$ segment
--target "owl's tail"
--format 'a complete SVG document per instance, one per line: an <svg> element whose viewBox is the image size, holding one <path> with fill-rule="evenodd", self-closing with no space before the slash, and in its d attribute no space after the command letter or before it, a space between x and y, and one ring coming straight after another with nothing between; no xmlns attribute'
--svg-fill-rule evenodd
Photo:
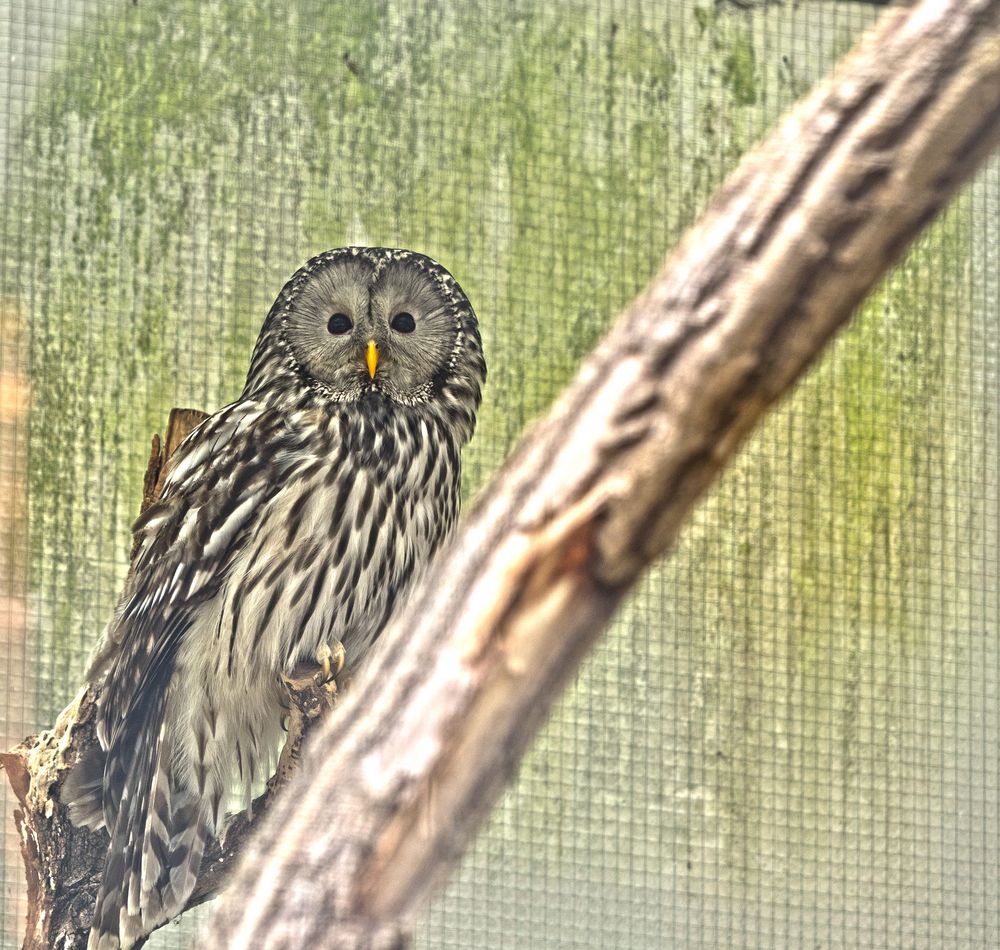
<svg viewBox="0 0 1000 950"><path fill-rule="evenodd" d="M207 788L191 788L178 778L174 750L167 731L161 728L166 699L162 696L134 727L126 730L109 749L104 777L107 800L118 806L105 808L111 843L96 903L88 950L128 950L135 942L182 911L194 888L206 844L215 831L216 814L206 805L214 796L205 794ZM136 718L132 710L125 722L132 724Z"/></svg>

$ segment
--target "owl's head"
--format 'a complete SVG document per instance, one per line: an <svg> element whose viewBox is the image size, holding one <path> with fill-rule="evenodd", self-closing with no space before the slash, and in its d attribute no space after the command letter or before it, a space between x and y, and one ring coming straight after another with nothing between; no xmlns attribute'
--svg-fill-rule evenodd
<svg viewBox="0 0 1000 950"><path fill-rule="evenodd" d="M314 258L296 272L279 294L261 330L249 372L245 395L255 395L296 382L326 400L350 403L371 395L404 406L428 406L442 410L470 434L486 371L476 317L464 292L448 271L425 255L402 249L352 247L330 250Z"/></svg>

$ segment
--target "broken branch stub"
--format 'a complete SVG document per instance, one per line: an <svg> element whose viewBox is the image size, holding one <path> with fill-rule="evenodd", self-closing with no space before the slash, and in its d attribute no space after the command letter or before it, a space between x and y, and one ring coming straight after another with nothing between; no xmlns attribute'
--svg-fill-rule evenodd
<svg viewBox="0 0 1000 950"><path fill-rule="evenodd" d="M99 687L87 683L50 729L28 738L0 758L19 806L14 815L25 867L28 911L24 950L85 948L108 845L107 832L75 827L59 799L59 791L69 769L97 742L95 727ZM212 898L224 884L249 833L296 768L303 739L336 700L336 681L324 682L315 669L301 669L298 678L289 684L288 733L277 771L249 813L231 817L222 836L206 850L196 888L188 902L189 909ZM207 416L198 410L174 409L170 414L165 438L153 437L151 455L144 478L141 511L160 496L171 456L186 435Z"/></svg>

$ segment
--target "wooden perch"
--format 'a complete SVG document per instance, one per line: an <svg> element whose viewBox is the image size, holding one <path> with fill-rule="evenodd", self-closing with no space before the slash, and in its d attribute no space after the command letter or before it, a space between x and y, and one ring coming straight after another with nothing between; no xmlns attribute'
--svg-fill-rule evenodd
<svg viewBox="0 0 1000 950"><path fill-rule="evenodd" d="M73 827L57 796L67 770L97 741L95 715L98 690L88 683L58 718L55 726L0 756L19 806L14 815L25 865L29 912L24 950L85 947L108 844L108 834ZM287 781L297 760L303 737L322 711L332 706L336 693L335 684L323 684L317 670L303 669L290 685L289 731L278 770L265 791L253 804L252 814L259 816L266 811L276 793ZM215 896L228 875L253 823L249 816L243 813L230 819L222 837L207 849L198 883L187 907L194 907ZM143 486L142 511L160 496L171 456L184 437L207 416L198 410L173 409L163 441L155 434Z"/></svg>
<svg viewBox="0 0 1000 950"><path fill-rule="evenodd" d="M766 410L791 387L884 273L1000 139L1000 0L928 0L910 9L892 8L839 69L791 113L765 143L746 158L644 293L628 308L545 419L522 441L415 596L388 628L337 714L324 720L307 746L302 767L254 836L200 946L233 948L368 948L405 946L415 916L486 817L556 698L630 586L675 538L688 513Z"/></svg>
<svg viewBox="0 0 1000 950"><path fill-rule="evenodd" d="M67 770L96 742L95 719L98 690L86 683L71 704L61 713L52 729L28 738L0 758L19 806L14 814L25 866L28 901L28 916L24 950L84 946L108 843L107 833L74 828L58 801L58 791ZM185 435L206 417L203 412L175 409L171 413L163 446L158 435L153 436L149 462L144 479L141 511L159 497L169 457Z"/></svg>

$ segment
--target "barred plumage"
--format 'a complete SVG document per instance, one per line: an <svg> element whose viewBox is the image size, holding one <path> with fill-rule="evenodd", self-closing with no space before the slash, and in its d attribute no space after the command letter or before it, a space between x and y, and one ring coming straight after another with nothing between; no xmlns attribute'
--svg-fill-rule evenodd
<svg viewBox="0 0 1000 950"><path fill-rule="evenodd" d="M103 755L76 768L62 792L75 821L109 828L111 841L89 948L125 948L182 909L194 886L205 846L220 827L230 792L248 790L267 775L280 742L283 689L280 677L333 641L342 641L350 666L358 663L458 516L461 447L471 437L486 371L475 315L457 283L440 265L412 251L347 247L320 255L297 272L280 293L260 333L242 397L206 420L185 440L172 461L162 497L136 523L139 542L130 583L99 648L90 675L104 680L97 727Z"/></svg>

